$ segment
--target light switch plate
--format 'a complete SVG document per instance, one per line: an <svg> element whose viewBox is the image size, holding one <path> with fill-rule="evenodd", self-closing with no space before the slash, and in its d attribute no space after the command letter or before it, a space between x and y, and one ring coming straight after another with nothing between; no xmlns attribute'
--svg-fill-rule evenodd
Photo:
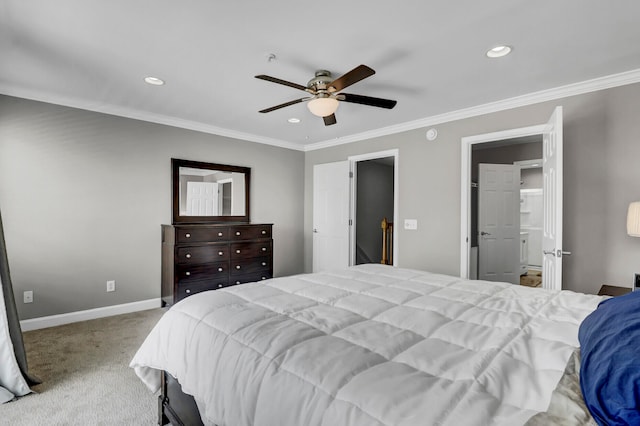
<svg viewBox="0 0 640 426"><path fill-rule="evenodd" d="M405 219L404 222L404 229L407 230L417 230L418 228L417 220L415 219Z"/></svg>

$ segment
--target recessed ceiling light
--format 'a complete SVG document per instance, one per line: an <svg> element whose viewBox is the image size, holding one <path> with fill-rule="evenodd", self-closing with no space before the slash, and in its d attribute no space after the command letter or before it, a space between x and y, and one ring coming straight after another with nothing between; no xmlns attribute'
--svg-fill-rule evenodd
<svg viewBox="0 0 640 426"><path fill-rule="evenodd" d="M291 118L287 120L289 121L287 122L292 123L300 123L301 120L298 118Z"/></svg>
<svg viewBox="0 0 640 426"><path fill-rule="evenodd" d="M144 79L145 82L149 84L158 86L166 84L165 83L162 79L154 77L149 76Z"/></svg>
<svg viewBox="0 0 640 426"><path fill-rule="evenodd" d="M509 54L512 50L513 49L509 46L505 45L502 45L494 47L486 52L486 56L490 58L497 58L505 56Z"/></svg>

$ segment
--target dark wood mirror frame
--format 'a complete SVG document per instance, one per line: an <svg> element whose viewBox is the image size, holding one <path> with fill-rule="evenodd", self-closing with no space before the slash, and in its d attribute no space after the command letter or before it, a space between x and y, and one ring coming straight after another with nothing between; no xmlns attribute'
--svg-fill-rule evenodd
<svg viewBox="0 0 640 426"><path fill-rule="evenodd" d="M248 223L250 220L250 174L251 169L248 167L235 166L194 161L177 159L172 159L172 181L173 203L173 224L199 224L229 222L244 222ZM244 215L196 216L180 215L180 168L190 168L210 170L216 170L225 172L244 173L244 188L245 206Z"/></svg>

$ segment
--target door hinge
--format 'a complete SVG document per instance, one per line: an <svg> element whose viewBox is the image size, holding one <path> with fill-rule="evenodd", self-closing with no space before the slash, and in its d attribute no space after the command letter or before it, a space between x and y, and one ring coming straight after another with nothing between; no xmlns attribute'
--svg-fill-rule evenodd
<svg viewBox="0 0 640 426"><path fill-rule="evenodd" d="M354 176L352 171L350 171L349 174L349 178L353 178Z"/></svg>
<svg viewBox="0 0 640 426"><path fill-rule="evenodd" d="M349 219L349 226L352 226L353 222L352 219Z"/></svg>

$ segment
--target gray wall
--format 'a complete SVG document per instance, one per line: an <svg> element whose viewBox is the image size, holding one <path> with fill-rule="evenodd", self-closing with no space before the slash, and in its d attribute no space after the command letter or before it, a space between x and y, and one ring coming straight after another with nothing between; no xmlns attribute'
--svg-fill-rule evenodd
<svg viewBox="0 0 640 426"><path fill-rule="evenodd" d="M472 148L472 162L471 174L472 180L478 181L478 164L482 163L501 164L511 164L515 161L538 159L542 159L542 137L539 142L516 144L491 148L484 148L476 149L476 147L482 147L485 145L491 145L491 143L474 145Z"/></svg>
<svg viewBox="0 0 640 426"><path fill-rule="evenodd" d="M312 173L314 164L345 160L348 156L397 148L399 152L399 202L398 215L401 224L405 218L418 218L418 231L409 231L398 227L399 265L459 276L460 248L460 161L462 137L546 123L556 105L564 106L564 249L574 253L564 261L564 288L595 294L603 283L631 287L633 272L640 272L640 240L626 235L626 210L629 202L640 199L640 168L636 165L640 154L640 120L636 119L640 106L640 84L634 84L437 125L438 139L429 143L425 137L425 129L419 129L344 145L307 152L305 159L305 270L311 271L312 241Z"/></svg>
<svg viewBox="0 0 640 426"><path fill-rule="evenodd" d="M303 203L304 153L280 148L129 119L4 96L0 96L0 205L4 222L10 265L20 318L25 319L151 299L160 297L161 224L171 222L171 158L177 158L252 167L251 221L274 223L274 274L278 276L303 272ZM22 304L22 293L26 290L34 290L34 304ZM116 293L106 293L106 280L116 279Z"/></svg>

